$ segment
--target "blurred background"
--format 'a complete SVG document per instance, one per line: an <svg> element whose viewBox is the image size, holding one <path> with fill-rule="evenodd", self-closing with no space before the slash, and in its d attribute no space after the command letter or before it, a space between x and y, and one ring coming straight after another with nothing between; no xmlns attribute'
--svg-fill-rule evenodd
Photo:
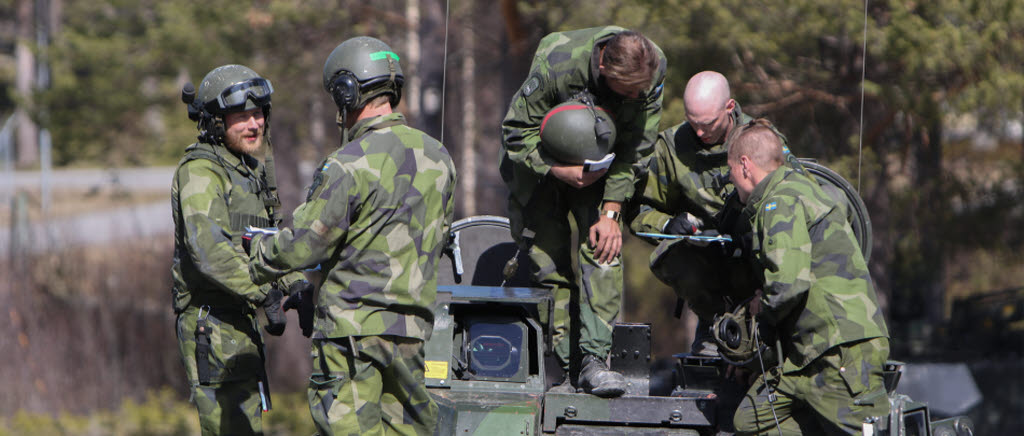
<svg viewBox="0 0 1024 436"><path fill-rule="evenodd" d="M244 63L274 82L272 132L280 191L287 212L299 204L317 162L339 145L334 106L321 84L323 60L339 42L356 35L382 38L399 54L407 80L400 109L414 126L444 141L459 168L457 218L480 214L506 215L505 188L496 171L501 121L511 97L525 78L538 40L548 32L613 24L641 31L663 49L669 62L661 129L684 122L682 91L689 76L708 68L725 73L744 112L773 120L788 137L795 155L816 159L844 176L861 194L870 212L874 235L870 265L891 330L895 358L950 389L934 395L963 399L960 409L975 419L977 434L1021 434L1024 428L1024 211L1024 68L1024 4L1018 0L855 1L779 0L452 0L302 1L0 0L0 333L0 434L143 435L199 433L174 338L169 269L173 249L169 197L173 167L197 133L180 100L180 89L221 64ZM663 360L687 349L694 323L691 316L671 317L676 296L649 273L649 245L630 239L624 251L627 277L623 321L652 323L655 358ZM269 434L311 434L304 388L309 369L308 346L293 317L288 333L267 341L276 409L265 417ZM971 375L969 387L939 375L949 366Z"/></svg>

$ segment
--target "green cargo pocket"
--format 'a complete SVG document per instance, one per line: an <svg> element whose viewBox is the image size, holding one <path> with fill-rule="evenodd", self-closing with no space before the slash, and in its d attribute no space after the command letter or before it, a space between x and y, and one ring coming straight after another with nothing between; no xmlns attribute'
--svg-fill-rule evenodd
<svg viewBox="0 0 1024 436"><path fill-rule="evenodd" d="M838 347L840 356L840 365L837 369L840 376L844 381L852 397L856 397L867 389L867 385L866 374L864 374L864 367L867 363L864 358L860 344L855 344L851 345L841 345Z"/></svg>
<svg viewBox="0 0 1024 436"><path fill-rule="evenodd" d="M339 391L346 382L346 377L342 376L332 376L320 374L313 374L309 379L307 395L310 411L314 422L323 423L331 422L328 418L331 408L337 399Z"/></svg>

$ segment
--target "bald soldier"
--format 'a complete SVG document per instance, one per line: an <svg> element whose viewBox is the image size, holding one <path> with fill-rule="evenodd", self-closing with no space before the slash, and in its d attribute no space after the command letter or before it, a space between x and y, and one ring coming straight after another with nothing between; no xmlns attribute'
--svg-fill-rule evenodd
<svg viewBox="0 0 1024 436"><path fill-rule="evenodd" d="M721 73L703 70L688 81L684 94L687 121L661 132L657 139L646 177L639 186L638 206L630 220L631 231L680 235L690 235L713 231L739 236L748 232L735 218L738 214L738 203L729 204L726 200L734 190L727 177L727 136L736 127L753 119L742 112L738 103L732 98L728 81ZM691 353L712 356L718 355L709 331L714 316L730 309L732 305L749 297L754 287L749 271L742 257L735 257L718 245L700 247L681 240L666 240L661 242L651 257L651 269L660 280L673 288L681 302L685 301L698 317L698 325ZM784 145L786 138L775 131Z"/></svg>
<svg viewBox="0 0 1024 436"><path fill-rule="evenodd" d="M777 337L783 348L781 371L760 375L747 392L733 419L738 434L860 434L865 418L887 416L889 409L882 373L889 352L888 333L868 269L844 210L807 173L784 166L783 143L767 121L760 119L739 127L731 134L728 158L729 173L743 208L743 215L754 231L749 255L757 268L754 272L761 290L750 308L765 335ZM774 389L776 399L768 400Z"/></svg>

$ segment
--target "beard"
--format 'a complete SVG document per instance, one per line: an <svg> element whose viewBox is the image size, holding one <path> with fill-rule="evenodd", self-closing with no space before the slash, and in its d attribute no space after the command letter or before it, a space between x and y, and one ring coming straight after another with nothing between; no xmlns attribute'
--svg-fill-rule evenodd
<svg viewBox="0 0 1024 436"><path fill-rule="evenodd" d="M255 140L251 142L247 140L246 135L250 132L234 132L228 131L225 135L225 141L226 145L230 150L250 155L252 155L259 151L263 144L264 135L264 129L260 128L257 133Z"/></svg>

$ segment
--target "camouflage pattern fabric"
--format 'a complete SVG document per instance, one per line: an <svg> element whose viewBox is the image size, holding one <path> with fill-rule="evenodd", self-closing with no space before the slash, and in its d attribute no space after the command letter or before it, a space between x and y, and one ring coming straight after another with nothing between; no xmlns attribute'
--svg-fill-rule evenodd
<svg viewBox="0 0 1024 436"><path fill-rule="evenodd" d="M253 380L234 382L225 382L209 386L197 386L192 389L193 400L199 412L201 435L263 435L261 419L262 415L261 400L257 383Z"/></svg>
<svg viewBox="0 0 1024 436"><path fill-rule="evenodd" d="M182 361L205 430L222 418L221 428L231 427L233 431L212 434L247 434L259 430L259 413L246 413L247 419L236 418L240 410L249 411L252 398L243 393L255 388L264 369L260 351L263 344L255 316L255 309L264 299L271 285L259 286L253 283L247 272L247 259L240 245L240 237L246 225L270 226L270 216L260 195L266 186L263 166L253 157L233 153L223 146L198 143L190 146L175 173L172 188L172 208L175 227L175 253L172 268L173 286L172 293L174 310L178 313L177 334ZM210 380L208 385L200 385L196 357L196 324L201 306L210 328L211 349L208 360ZM303 278L299 272L279 279L278 285L285 289L294 281ZM221 392L221 386L231 386L229 391Z"/></svg>
<svg viewBox="0 0 1024 436"><path fill-rule="evenodd" d="M610 264L599 265L588 242L589 228L599 219L601 187L593 185L582 189L575 189L549 176L549 180L535 193L537 203L545 207L525 208L513 199L510 203L510 224L512 235L522 247L523 243L521 236L524 223L530 223L536 234L529 251L531 262L531 279L539 285L551 289L554 299L553 328L553 341L556 353L564 369L568 368L571 353L579 349L582 353L602 357L607 355L611 346L613 324L619 313L623 283L621 256L616 257ZM570 326L574 311L577 315L578 326ZM580 331L571 338L569 332L571 327Z"/></svg>
<svg viewBox="0 0 1024 436"><path fill-rule="evenodd" d="M888 337L887 329L864 258L843 210L803 171L780 167L771 173L754 188L744 210L754 230L751 252L763 280L762 310L757 316L761 323L774 329L783 344L784 361L783 372L791 372L803 368L827 350L844 343L879 337Z"/></svg>
<svg viewBox="0 0 1024 436"><path fill-rule="evenodd" d="M314 322L314 339L354 336L391 335L426 340L432 332L433 313L430 308L436 297L438 258L447 239L454 212L455 167L447 151L439 142L422 132L407 126L402 114L395 113L359 121L350 130L351 140L326 158L315 176L306 199L294 212L294 229L284 229L272 236L253 237L249 269L253 278L262 283L289 272L320 265L324 272Z"/></svg>
<svg viewBox="0 0 1024 436"><path fill-rule="evenodd" d="M638 211L630 221L630 228L635 232L663 232L668 221L679 213L688 212L705 222L705 228L719 228L717 218L725 203L725 198L735 190L728 177L727 144L704 144L687 121L663 131L658 135L645 177L639 184L641 195L637 195ZM753 118L742 112L738 103L729 115L734 125L743 125Z"/></svg>
<svg viewBox="0 0 1024 436"><path fill-rule="evenodd" d="M202 311L210 331L210 340L211 350L208 361L212 384L229 381L236 382L251 380L255 383L262 374L263 364L259 349L263 343L255 313L250 310L238 308L234 311L215 310L212 314L205 307ZM196 325L200 309L191 305L177 317L177 336L188 382L194 387L199 385L196 357Z"/></svg>
<svg viewBox="0 0 1024 436"><path fill-rule="evenodd" d="M783 435L860 435L865 418L886 416L889 412L889 404L883 381L883 368L889 354L888 340L883 337L852 343L847 343L830 349L802 369L776 378L769 377L769 382L776 388L776 401L769 403L764 374L758 378L747 393L734 416L734 424L738 434L753 434L776 435L781 428ZM774 416L778 417L779 425L777 430Z"/></svg>
<svg viewBox="0 0 1024 436"><path fill-rule="evenodd" d="M392 336L366 336L368 337L314 340L313 353L313 374L310 379L308 395L312 417L320 435L432 435L437 424L438 407L429 395L424 382L424 361L423 340Z"/></svg>
<svg viewBox="0 0 1024 436"><path fill-rule="evenodd" d="M727 161L728 145L724 143L704 144L687 121L660 132L645 175L638 185L639 194L634 201L635 206L627 209L634 215L627 216L632 232L662 233L669 220L681 213L688 212L702 220L706 229L714 229L724 234L742 235L750 232L748 222L726 218L727 199L735 190L728 178L729 167ZM732 254L737 245L699 247L682 240L662 240L650 257L650 269L658 279L673 288L679 298L683 299L700 318L710 320L714 315L732 309L732 305L750 297L757 284L751 274L748 261L744 258L734 258ZM735 127L750 122L753 118L743 112L737 103L729 114ZM736 213L730 215L738 217L741 206L735 201ZM785 136L775 130L785 146L787 142Z"/></svg>
<svg viewBox="0 0 1024 436"><path fill-rule="evenodd" d="M662 51L656 47L660 63L651 86L639 99L624 99L610 90L598 74L600 48L615 35L626 30L615 25L548 34L539 44L527 79L513 98L506 116L502 123L503 149L500 158L500 171L511 192L511 196L522 205L528 204L552 166L558 163L540 148L539 126L550 109L583 93L593 95L595 103L611 112L618 133L613 149L617 156L603 179L595 183L603 187L602 200L623 202L633 195L635 174L641 170L640 162L650 154L659 126L663 96L663 85L667 63Z"/></svg>

